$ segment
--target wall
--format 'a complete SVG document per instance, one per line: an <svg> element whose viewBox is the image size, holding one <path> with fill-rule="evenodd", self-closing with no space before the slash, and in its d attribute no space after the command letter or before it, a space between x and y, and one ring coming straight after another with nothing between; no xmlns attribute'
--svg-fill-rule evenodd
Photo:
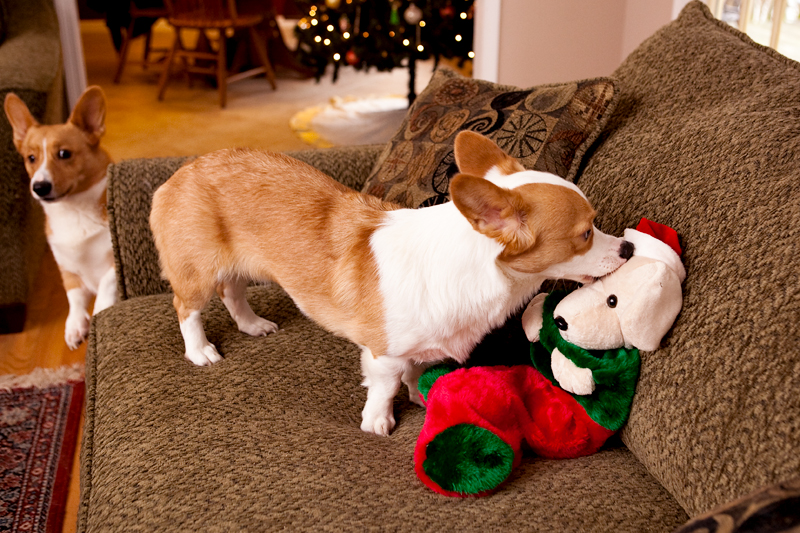
<svg viewBox="0 0 800 533"><path fill-rule="evenodd" d="M689 0L480 0L476 2L475 58L474 77L511 85L527 86L610 75L630 52L655 31L676 17L680 10Z"/></svg>

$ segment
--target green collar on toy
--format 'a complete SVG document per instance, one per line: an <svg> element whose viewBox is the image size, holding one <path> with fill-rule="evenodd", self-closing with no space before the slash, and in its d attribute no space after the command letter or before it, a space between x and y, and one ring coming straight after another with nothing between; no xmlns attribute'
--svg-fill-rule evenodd
<svg viewBox="0 0 800 533"><path fill-rule="evenodd" d="M561 353L579 367L591 369L596 386L594 392L587 396L571 394L584 408L589 416L596 422L609 430L616 431L620 429L628 417L639 372L640 362L639 352L637 348L629 349L623 348L607 350L587 350L569 343L563 339L554 321L554 311L557 305L569 292L556 290L545 298L543 313L543 324L541 329L539 342L531 344L531 357L534 367L555 385L560 386L553 375L551 367L551 353L556 346Z"/></svg>

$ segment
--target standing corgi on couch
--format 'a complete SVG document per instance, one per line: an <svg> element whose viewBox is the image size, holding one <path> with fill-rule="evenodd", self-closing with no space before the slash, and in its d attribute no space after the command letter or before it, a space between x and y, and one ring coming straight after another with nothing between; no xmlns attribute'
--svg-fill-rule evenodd
<svg viewBox="0 0 800 533"><path fill-rule="evenodd" d="M312 167L282 154L243 149L221 150L201 157L180 168L154 195L150 220L164 275L170 281L188 360L199 366L218 362L221 357L205 335L200 314L216 290L241 331L256 336L275 332L279 326L254 314L244 296L248 280L273 280L283 287L302 312L330 331L359 345L367 395L360 429L387 436L396 424L391 406L402 381L408 386L411 400L420 403L415 382L426 364L450 358L463 363L477 343L527 302L546 279L569 279L586 282L614 271L632 255L632 244L600 232L592 225L596 213L578 187L552 174L526 170L486 137L473 132L460 132L455 142L455 156L460 172L450 183L451 203L420 209L405 209L350 189Z"/></svg>
<svg viewBox="0 0 800 533"><path fill-rule="evenodd" d="M99 143L105 129L105 97L100 87L92 86L84 91L66 123L57 125L42 125L36 121L23 101L13 93L6 94L4 109L13 130L13 143L23 157L30 180L31 195L42 205L45 215L47 240L60 271L69 303L69 311L65 329L65 340L70 349L76 349L88 335L91 321L88 309L92 296L96 296L93 311L94 315L116 302L116 283L113 254L106 209L107 166L113 161Z"/></svg>

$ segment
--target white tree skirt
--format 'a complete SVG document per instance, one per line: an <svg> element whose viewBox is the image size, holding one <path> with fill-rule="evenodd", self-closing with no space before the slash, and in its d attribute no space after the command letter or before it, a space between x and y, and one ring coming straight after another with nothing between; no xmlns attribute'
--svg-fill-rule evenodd
<svg viewBox="0 0 800 533"><path fill-rule="evenodd" d="M399 128L406 114L408 106L407 98L399 96L385 96L364 98L344 97L334 97L329 103L304 109L292 117L289 125L304 142L317 147L329 147L339 145L381 144L389 141Z"/></svg>

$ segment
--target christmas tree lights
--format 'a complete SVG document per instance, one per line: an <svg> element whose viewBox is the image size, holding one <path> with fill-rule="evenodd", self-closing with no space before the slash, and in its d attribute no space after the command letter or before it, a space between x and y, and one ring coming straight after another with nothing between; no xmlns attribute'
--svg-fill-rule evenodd
<svg viewBox="0 0 800 533"><path fill-rule="evenodd" d="M416 61L433 57L436 63L443 57L456 60L461 65L472 58L474 0L321 0L317 1L295 0L304 15L299 21L295 31L298 38L298 56L300 61L314 70L318 79L324 75L328 65L333 65L333 80L337 80L339 68L344 64L359 69L375 68L380 71L387 71L399 67L408 67L410 74L410 100L415 96L413 86Z"/></svg>

